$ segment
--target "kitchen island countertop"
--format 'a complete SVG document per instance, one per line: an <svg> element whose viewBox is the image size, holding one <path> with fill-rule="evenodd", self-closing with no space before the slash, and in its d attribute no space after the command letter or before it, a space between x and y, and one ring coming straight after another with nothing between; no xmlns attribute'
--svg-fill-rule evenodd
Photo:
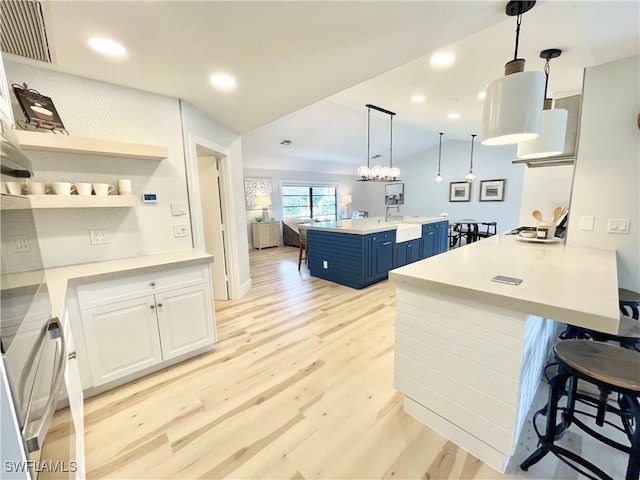
<svg viewBox="0 0 640 480"><path fill-rule="evenodd" d="M388 222L383 219L374 218L350 219L338 221L318 222L303 224L301 226L314 230L331 231L338 233L343 233L364 235L397 229L399 223L410 224L424 224L447 221L447 218L437 217L408 216Z"/></svg>
<svg viewBox="0 0 640 480"><path fill-rule="evenodd" d="M616 254L615 250L569 247L562 244L545 244L517 241L513 235L497 235L428 259L390 271L390 279L397 284L458 296L492 305L511 309L573 325L610 333L617 333L619 321ZM523 279L523 283L517 286L490 281L496 274Z"/></svg>

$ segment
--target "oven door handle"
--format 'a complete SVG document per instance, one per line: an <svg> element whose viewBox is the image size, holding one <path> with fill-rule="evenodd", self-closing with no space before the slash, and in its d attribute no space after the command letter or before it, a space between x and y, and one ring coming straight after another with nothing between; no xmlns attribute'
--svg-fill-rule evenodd
<svg viewBox="0 0 640 480"><path fill-rule="evenodd" d="M67 354L63 329L59 319L54 317L49 321L48 330L53 339L60 338L60 351L59 362L57 366L55 376L43 414L38 425L33 434L26 435L25 431L23 431L26 441L27 453L31 453L37 451L41 448L50 425L57 405L58 395L63 385Z"/></svg>

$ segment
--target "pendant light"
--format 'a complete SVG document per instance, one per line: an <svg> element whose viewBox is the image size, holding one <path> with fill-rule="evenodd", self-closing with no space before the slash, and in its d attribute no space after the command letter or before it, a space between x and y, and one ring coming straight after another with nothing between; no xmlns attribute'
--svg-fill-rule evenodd
<svg viewBox="0 0 640 480"><path fill-rule="evenodd" d="M440 137L439 141L438 162L438 169L436 177L434 179L434 183L438 184L442 184L444 180L444 179L441 175L441 158L442 140L443 132L439 132Z"/></svg>
<svg viewBox="0 0 640 480"><path fill-rule="evenodd" d="M544 73L535 71L529 72L524 71L525 60L517 58L518 54L520 27L522 19L522 14L530 10L535 5L536 1L521 1L511 0L506 7L506 15L517 17L514 59L505 64L505 76L494 81L487 86L483 107L481 139L483 145L500 145L517 143L535 138L540 134L541 128L542 112L539 107L543 104L544 92Z"/></svg>
<svg viewBox="0 0 640 480"><path fill-rule="evenodd" d="M540 57L546 60L544 71L545 75L544 109L542 115L542 127L540 135L535 139L522 142L518 144L517 155L517 159L527 159L547 157L562 154L564 150L568 113L567 109L552 109L552 99L547 97L548 84L550 68L550 60L559 57L563 51L559 49L547 49L540 52Z"/></svg>
<svg viewBox="0 0 640 480"><path fill-rule="evenodd" d="M393 166L392 162L393 146L393 117L395 113L371 104L367 104L368 113L367 122L367 165L360 166L357 170L357 174L360 178L357 180L360 181L394 182L399 181L400 169ZM377 110L390 116L390 138L389 163L389 167L382 167L378 165L370 167L370 128L371 109Z"/></svg>
<svg viewBox="0 0 640 480"><path fill-rule="evenodd" d="M469 173L465 176L465 180L469 183L471 183L475 180L476 176L476 175L473 171L473 156L474 142L476 135L477 134L472 134L471 148L470 167Z"/></svg>

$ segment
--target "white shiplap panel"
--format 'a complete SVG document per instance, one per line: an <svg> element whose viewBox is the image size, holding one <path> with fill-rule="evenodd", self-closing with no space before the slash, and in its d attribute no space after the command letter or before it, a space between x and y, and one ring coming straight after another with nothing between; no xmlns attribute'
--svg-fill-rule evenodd
<svg viewBox="0 0 640 480"><path fill-rule="evenodd" d="M435 368L430 368L419 364L405 355L397 353L396 358L395 373L412 380L434 394L445 392L449 402L454 408L463 408L490 422L509 427L514 423L516 408L515 404L510 405L501 398L500 391L493 389L483 391L478 389L466 382L467 377L456 378L447 371L439 371ZM431 406L431 395L426 398L413 398L438 413L436 409Z"/></svg>
<svg viewBox="0 0 640 480"><path fill-rule="evenodd" d="M479 339L477 331L466 329L459 323L452 320L445 326L435 324L431 321L435 314L424 314L420 316L418 311L411 314L405 313L405 306L396 304L396 331L411 335L416 331L425 333L424 340L426 344L441 345L445 348L450 349L465 348L491 359L499 358L500 363L506 363L519 369L521 352L494 344L490 339L484 340Z"/></svg>
<svg viewBox="0 0 640 480"><path fill-rule="evenodd" d="M525 314L506 309L488 305L457 297L451 296L429 291L427 296L423 290L402 286L397 289L397 302L403 305L416 307L423 311L435 312L459 319L466 323L504 335L522 339L524 331Z"/></svg>
<svg viewBox="0 0 640 480"><path fill-rule="evenodd" d="M435 364L440 364L449 375L466 383L470 386L485 391L491 391L508 403L513 404L517 403L518 386L517 375L509 376L499 374L493 369L474 361L463 358L450 351L434 347L426 348L417 339L406 336L400 333L396 333L396 340L395 351L408 357L424 367Z"/></svg>
<svg viewBox="0 0 640 480"><path fill-rule="evenodd" d="M501 452L510 453L512 442L512 425L497 424L477 415L473 412L452 403L450 398L442 392L438 393L427 389L423 386L402 375L396 374L394 381L395 387L409 398L423 406L428 410L447 420L468 433L484 441Z"/></svg>

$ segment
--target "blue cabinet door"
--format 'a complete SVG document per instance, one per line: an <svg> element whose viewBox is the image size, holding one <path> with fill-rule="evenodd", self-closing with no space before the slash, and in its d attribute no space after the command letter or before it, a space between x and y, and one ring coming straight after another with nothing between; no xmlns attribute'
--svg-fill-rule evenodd
<svg viewBox="0 0 640 480"><path fill-rule="evenodd" d="M435 224L423 224L422 239L422 258L428 258L432 256L436 253L437 241L437 232Z"/></svg>
<svg viewBox="0 0 640 480"><path fill-rule="evenodd" d="M416 239L406 243L409 243L407 250L407 263L412 263L421 259L423 254L422 247L422 239Z"/></svg>
<svg viewBox="0 0 640 480"><path fill-rule="evenodd" d="M371 234L367 235L366 241L365 262L366 266L365 279L367 283L371 283L383 279L387 278L389 270L393 269L394 265L394 254L395 230Z"/></svg>

